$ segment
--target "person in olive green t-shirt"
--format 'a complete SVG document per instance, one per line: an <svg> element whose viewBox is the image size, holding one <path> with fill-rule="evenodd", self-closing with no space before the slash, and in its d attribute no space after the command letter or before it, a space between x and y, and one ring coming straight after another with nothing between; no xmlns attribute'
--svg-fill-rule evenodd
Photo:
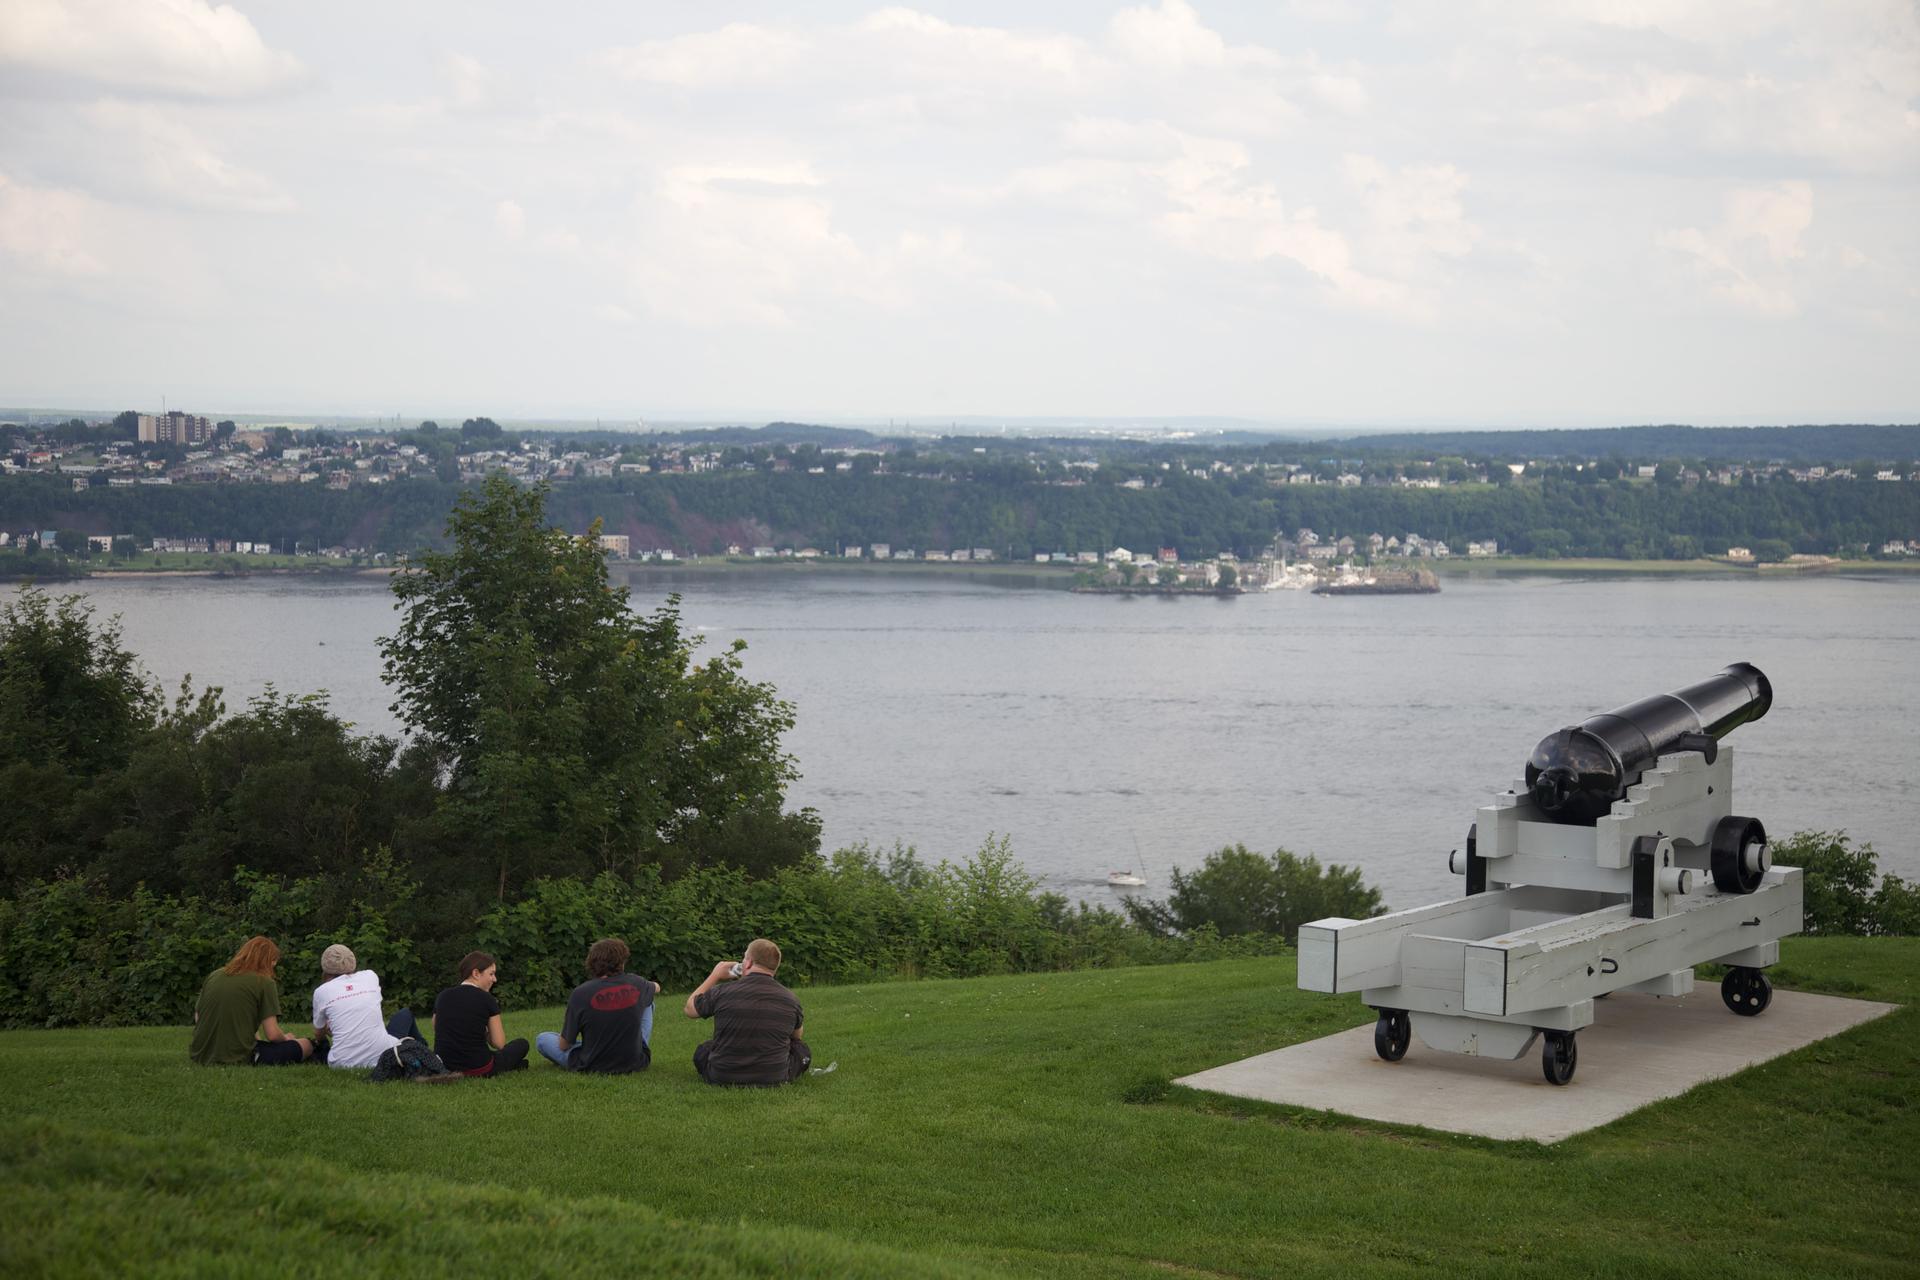
<svg viewBox="0 0 1920 1280"><path fill-rule="evenodd" d="M313 1041L288 1035L279 1026L279 991L273 975L281 954L276 944L265 936L255 936L242 945L225 967L208 976L196 1004L189 1057L199 1065L282 1065L301 1062L313 1055Z"/></svg>

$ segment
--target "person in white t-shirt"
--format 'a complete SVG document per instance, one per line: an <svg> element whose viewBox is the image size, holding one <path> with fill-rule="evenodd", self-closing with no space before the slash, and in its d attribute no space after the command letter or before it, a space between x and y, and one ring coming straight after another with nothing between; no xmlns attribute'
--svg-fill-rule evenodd
<svg viewBox="0 0 1920 1280"><path fill-rule="evenodd" d="M412 1012L402 1007L391 1019L382 1020L382 1001L378 975L371 970L359 971L354 953L343 944L332 944L322 953L321 970L329 979L313 992L313 1021L316 1035L330 1035L331 1043L324 1049L327 1066L348 1069L373 1068L381 1053L407 1038L422 1039Z"/></svg>

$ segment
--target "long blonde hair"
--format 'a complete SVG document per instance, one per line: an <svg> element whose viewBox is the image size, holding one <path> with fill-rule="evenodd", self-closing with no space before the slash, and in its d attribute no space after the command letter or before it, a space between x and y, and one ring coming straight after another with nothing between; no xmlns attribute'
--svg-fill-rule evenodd
<svg viewBox="0 0 1920 1280"><path fill-rule="evenodd" d="M252 974L271 978L281 956L280 948L270 939L263 935L257 935L244 942L224 968L223 972L230 975Z"/></svg>

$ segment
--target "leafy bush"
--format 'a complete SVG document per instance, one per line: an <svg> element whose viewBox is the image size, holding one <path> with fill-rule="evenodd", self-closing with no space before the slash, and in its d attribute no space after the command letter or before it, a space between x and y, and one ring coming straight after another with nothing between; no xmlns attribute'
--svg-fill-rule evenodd
<svg viewBox="0 0 1920 1280"><path fill-rule="evenodd" d="M1382 912L1381 892L1363 883L1358 869L1334 865L1322 868L1316 858L1298 856L1281 847L1269 858L1236 843L1207 856L1199 869L1189 874L1175 867L1171 876L1173 888L1167 902L1127 898L1126 909L1136 924L1155 932L1187 936L1209 925L1221 935L1271 934L1293 942L1301 924L1329 916L1364 919Z"/></svg>
<svg viewBox="0 0 1920 1280"><path fill-rule="evenodd" d="M280 944L282 1003L289 1021L302 1023L319 975L318 956L332 942L349 944L363 967L379 971L388 1001L423 1009L453 979L453 962L476 946L500 958L499 997L512 1007L559 1004L582 978L585 951L598 937L622 937L632 948L631 968L684 992L755 936L773 937L783 948L782 978L797 984L1038 971L1265 955L1284 949L1277 934L1223 935L1209 924L1177 937L1144 932L1116 912L1041 893L1004 838L991 838L964 863L927 866L902 845L882 855L864 845L838 851L828 863L782 869L759 880L737 867L702 867L669 881L652 865L631 876L549 877L452 932L441 933L420 887L384 848L334 873L290 878L240 868L232 901L153 893L144 886L119 895L100 877L33 881L0 902L0 1026L165 1024L187 1021L202 981L247 937L262 932Z"/></svg>
<svg viewBox="0 0 1920 1280"><path fill-rule="evenodd" d="M1890 873L1877 881L1877 855L1870 843L1854 847L1846 833L1812 832L1801 832L1772 846L1771 855L1776 864L1801 868L1805 874L1804 932L1819 935L1904 936L1920 935L1920 887Z"/></svg>
<svg viewBox="0 0 1920 1280"><path fill-rule="evenodd" d="M254 933L272 937L283 950L278 975L286 1019L304 1022L313 988L320 983L319 955L330 943L343 942L354 949L362 967L379 971L390 1001L421 1006L445 983L427 969L412 938L395 921L409 915L417 888L381 851L364 866L345 876L286 880L242 870L236 875L241 893L233 903L154 894L141 885L125 896L114 895L102 880L70 877L32 883L0 902L0 1026L143 1025L187 1022L204 979Z"/></svg>

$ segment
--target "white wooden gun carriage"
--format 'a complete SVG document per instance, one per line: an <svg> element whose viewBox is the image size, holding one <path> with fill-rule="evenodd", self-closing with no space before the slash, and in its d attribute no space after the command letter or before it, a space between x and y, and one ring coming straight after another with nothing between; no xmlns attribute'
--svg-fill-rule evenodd
<svg viewBox="0 0 1920 1280"><path fill-rule="evenodd" d="M1778 960L1779 939L1802 928L1803 882L1800 869L1771 866L1762 823L1733 813L1733 753L1717 739L1771 706L1771 687L1756 667L1738 663L1705 682L1639 702L1550 736L1536 749L1525 779L1478 811L1464 850L1450 855L1450 869L1465 876L1466 897L1364 920L1329 918L1301 926L1298 942L1300 988L1331 993L1357 992L1377 1012L1375 1051L1388 1062L1403 1058L1415 1033L1431 1049L1504 1059L1519 1058L1544 1034L1543 1072L1557 1086L1571 1081L1577 1061L1575 1033L1594 1022L1594 1001L1623 990L1678 997L1693 990L1695 964L1729 965L1720 993L1730 1011L1751 1017L1764 1011L1772 995L1764 970Z"/></svg>

